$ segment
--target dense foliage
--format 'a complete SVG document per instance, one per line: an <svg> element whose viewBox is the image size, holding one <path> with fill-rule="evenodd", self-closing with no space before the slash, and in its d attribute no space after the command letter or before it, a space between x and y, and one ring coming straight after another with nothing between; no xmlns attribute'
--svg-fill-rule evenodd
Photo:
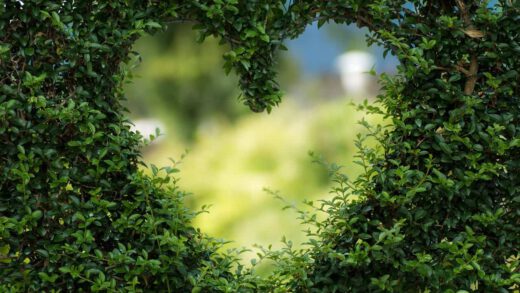
<svg viewBox="0 0 520 293"><path fill-rule="evenodd" d="M13 1L0 1L0 136L3 144L0 153L0 278L2 291L13 289L41 291L52 288L66 290L100 290L237 291L241 289L305 292L350 292L383 291L408 292L475 290L486 292L519 288L520 172L519 102L520 4L517 0L485 1L468 0L416 1L393 0L297 1L266 0L262 1ZM215 35L230 44L231 50L225 54L226 68L238 72L244 102L254 111L270 110L281 100L272 65L284 38L295 37L315 20L355 23L370 30L369 41L381 44L401 60L398 77L384 78L385 94L379 97L382 109L367 105L368 111L385 113L393 127L375 127L370 134L381 143L378 149L365 148L360 139L360 161L366 172L352 183L336 171L337 197L318 208L330 215L323 223L303 214L305 221L317 225L309 250L265 252L280 264L270 280L254 283L249 276L231 273L233 258L214 253L218 245L189 226L192 214L181 206L182 192L161 188L169 177L144 175L138 170L140 138L131 132L121 113L121 86L132 43L144 32L153 32L169 21L195 21L202 36Z"/></svg>
<svg viewBox="0 0 520 293"><path fill-rule="evenodd" d="M123 96L121 89L131 46L145 31L156 30L160 26L154 20L169 7L152 5L145 1L24 1L0 1L0 10L0 149L0 292L19 291L40 292L54 290L65 292L98 291L154 291L185 292L193 289L207 291L207 286L224 291L236 291L234 279L240 276L229 273L235 258L215 253L220 244L197 231L189 224L194 214L183 206L184 193L176 187L173 175L177 170L174 166L160 170L152 168L153 176L144 175L139 169L141 137L131 132L120 102Z"/></svg>
<svg viewBox="0 0 520 293"><path fill-rule="evenodd" d="M367 105L367 111L384 113L392 122L392 127L373 127L370 136L380 142L380 148L363 147L363 136L359 141L360 153L358 163L365 167L365 174L352 183L333 168L337 183L336 198L316 206L330 216L324 223L304 214L302 219L317 226L310 250L293 251L289 246L284 253L267 252L267 256L280 261L278 287L286 287L295 292L316 291L346 292L385 291L403 292L508 291L519 286L520 196L519 107L520 89L519 81L520 3L516 1L499 1L494 7L487 1L457 1L296 1L291 10L303 12L293 19L318 19L349 23L355 21L371 30L369 41L380 43L399 58L401 63L398 77L382 79L386 92L378 98L383 110ZM351 195L357 196L357 200L349 201Z"/></svg>

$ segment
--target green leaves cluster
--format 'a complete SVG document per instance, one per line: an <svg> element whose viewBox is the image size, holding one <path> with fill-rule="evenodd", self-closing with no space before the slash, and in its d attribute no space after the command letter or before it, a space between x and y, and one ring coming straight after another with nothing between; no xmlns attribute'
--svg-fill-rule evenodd
<svg viewBox="0 0 520 293"><path fill-rule="evenodd" d="M499 1L493 6L487 1L300 1L294 4L305 12L317 11L315 15L306 16L344 23L355 22L372 30L367 40L382 45L400 59L399 74L393 78L382 76L385 93L378 97L379 108L367 105L361 106L371 113L383 113L392 125L370 127L370 135L360 138L358 163L365 168L365 174L353 181L349 180L336 168L332 168L336 184L334 199L312 205L318 213L325 213L329 218L323 222L317 221L316 216L302 213L303 222L312 224L310 249L294 251L290 246L283 252L266 251L262 257L275 260L280 264L273 278L276 287L296 292L471 292L505 292L519 290L519 203L520 181L518 169L520 160L517 144L520 117L518 71L520 67L515 50L520 27L513 21L519 17L520 3L513 1ZM365 139L374 139L379 142L378 147L370 148L363 145Z"/></svg>
<svg viewBox="0 0 520 293"><path fill-rule="evenodd" d="M0 202L0 292L7 292L86 292L97 291L120 292L144 292L237 291L246 282L239 271L235 273L236 255L216 253L222 243L207 237L192 227L191 220L196 214L183 206L184 193L178 189L174 176L175 168L153 169L151 177L139 170L141 137L131 131L120 102L123 97L124 64L130 60L130 47L139 36L160 29L161 16L172 6L144 1L35 1L0 1Z"/></svg>
<svg viewBox="0 0 520 293"><path fill-rule="evenodd" d="M141 291L208 292L212 291L375 292L505 292L518 289L519 275L520 114L519 95L520 2L514 0L486 1L464 0L440 1L403 1L371 0L323 1L307 0L221 1L5 1L0 2L0 233L0 291ZM308 249L295 251L289 241L283 251L264 250L260 255L279 263L271 278L258 280L240 266L234 271L235 257L215 253L220 244L189 226L194 214L182 206L183 195L169 176L174 169L152 169L153 177L138 171L140 137L130 131L120 103L125 69L122 64L130 61L131 45L139 36L159 30L169 21L194 21L203 38L213 34L231 46L225 57L227 70L233 69L238 73L245 103L254 111L270 110L281 100L272 65L284 39L297 37L309 23L332 21L369 28L368 42L381 44L401 61L398 77L382 76L385 93L379 97L380 108L366 105L368 111L384 114L392 123L392 127L373 126L368 137L360 137L358 164L364 167L364 174L351 182L334 167L335 197L316 206L317 211L328 214L325 222L302 212L303 221L313 225ZM368 148L363 142L369 137L379 141L378 147Z"/></svg>

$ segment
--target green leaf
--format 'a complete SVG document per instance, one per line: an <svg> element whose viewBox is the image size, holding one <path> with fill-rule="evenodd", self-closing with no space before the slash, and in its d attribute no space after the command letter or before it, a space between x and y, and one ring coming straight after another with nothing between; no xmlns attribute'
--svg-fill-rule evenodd
<svg viewBox="0 0 520 293"><path fill-rule="evenodd" d="M39 220L43 215L42 211L41 210L37 210L33 212L32 211L31 217L35 220Z"/></svg>

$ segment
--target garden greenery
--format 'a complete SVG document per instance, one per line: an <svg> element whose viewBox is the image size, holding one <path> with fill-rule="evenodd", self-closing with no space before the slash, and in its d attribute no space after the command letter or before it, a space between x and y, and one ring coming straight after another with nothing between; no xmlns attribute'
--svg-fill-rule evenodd
<svg viewBox="0 0 520 293"><path fill-rule="evenodd" d="M243 291L312 292L460 292L475 291L488 292L518 290L520 233L520 84L520 0L449 0L346 0L340 1L296 0L292 1L272 0L244 1L235 0L177 1L133 0L91 1L1 0L0 5L0 263L0 292L32 291L235 292ZM331 21L369 28L368 42L381 45L400 60L397 77L382 77L385 93L379 97L379 106L364 105L369 112L382 113L393 122L391 127L372 126L369 136L379 140L379 147L367 148L359 137L359 163L366 168L364 174L352 182L333 167L336 197L315 207L329 216L323 223L302 212L304 222L313 224L308 249L294 251L289 243L283 251L264 250L262 257L274 259L278 265L270 277L262 280L236 264L235 256L216 253L220 243L203 235L189 224L194 214L182 206L183 193L175 186L175 166L161 169L152 166L151 177L139 170L141 137L131 132L124 116L122 84L135 40L146 33L154 33L170 22L195 22L202 38L213 34L229 45L225 67L239 74L244 103L254 111L270 110L281 101L273 70L274 58L284 39L297 37L309 23Z"/></svg>

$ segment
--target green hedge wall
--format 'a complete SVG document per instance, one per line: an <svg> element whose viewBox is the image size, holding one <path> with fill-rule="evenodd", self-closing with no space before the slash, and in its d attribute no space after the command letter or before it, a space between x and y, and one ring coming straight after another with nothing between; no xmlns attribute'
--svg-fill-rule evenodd
<svg viewBox="0 0 520 293"><path fill-rule="evenodd" d="M486 1L466 0L432 1L417 0L263 1L214 0L202 1L83 1L0 1L0 208L0 291L128 291L211 292L215 291L342 292L450 292L519 290L520 138L519 134L520 2L515 0ZM265 251L265 257L279 262L271 277L261 280L236 266L235 257L214 252L221 245L192 228L189 220L195 215L182 206L183 193L174 186L165 188L176 168L152 169L153 177L138 171L140 137L130 131L123 115L121 87L134 40L145 33L153 33L171 21L194 21L202 37L214 34L230 45L224 69L238 72L244 102L254 111L272 110L281 98L272 68L276 51L283 48L283 39L296 37L312 22L356 23L369 29L368 43L379 43L401 60L398 77L383 76L384 94L379 97L379 107L366 105L368 111L384 113L392 122L392 127L371 127L371 135L381 143L373 149L364 146L361 136L359 163L365 167L365 174L351 182L334 169L337 197L316 208L329 214L326 221L318 222L303 214L304 221L316 225L308 249L294 251L290 246L280 252Z"/></svg>
<svg viewBox="0 0 520 293"><path fill-rule="evenodd" d="M283 287L295 292L512 292L519 291L520 203L520 83L520 34L520 1L454 1L296 1L291 10L302 13L293 18L348 23L355 22L372 30L367 41L381 44L400 59L399 74L394 77L382 76L382 82L385 93L378 97L379 105L361 106L370 112L384 114L393 126L368 126L370 134L359 139L359 164L365 167L365 174L353 181L348 180L334 165L331 170L337 183L334 199L314 205L318 212L324 211L329 217L325 222L317 222L313 216L302 213L304 221L314 225L309 249L294 251L290 246L281 252L265 251L265 257L275 259L279 264L278 273L274 278L275 287ZM380 144L375 149L365 146L365 139L376 139Z"/></svg>
<svg viewBox="0 0 520 293"><path fill-rule="evenodd" d="M197 231L189 224L194 215L182 205L184 193L178 189L169 174L178 171L173 167L160 170L152 169L154 176L148 176L139 171L141 137L131 132L120 102L123 97L121 87L132 44L143 33L156 31L160 26L157 22L169 7L163 4L140 1L22 1L0 1L0 173L0 291L45 291L78 292L95 291L182 292L210 287L214 290L233 291L229 283L238 276L230 273L236 258L214 253L220 244Z"/></svg>

